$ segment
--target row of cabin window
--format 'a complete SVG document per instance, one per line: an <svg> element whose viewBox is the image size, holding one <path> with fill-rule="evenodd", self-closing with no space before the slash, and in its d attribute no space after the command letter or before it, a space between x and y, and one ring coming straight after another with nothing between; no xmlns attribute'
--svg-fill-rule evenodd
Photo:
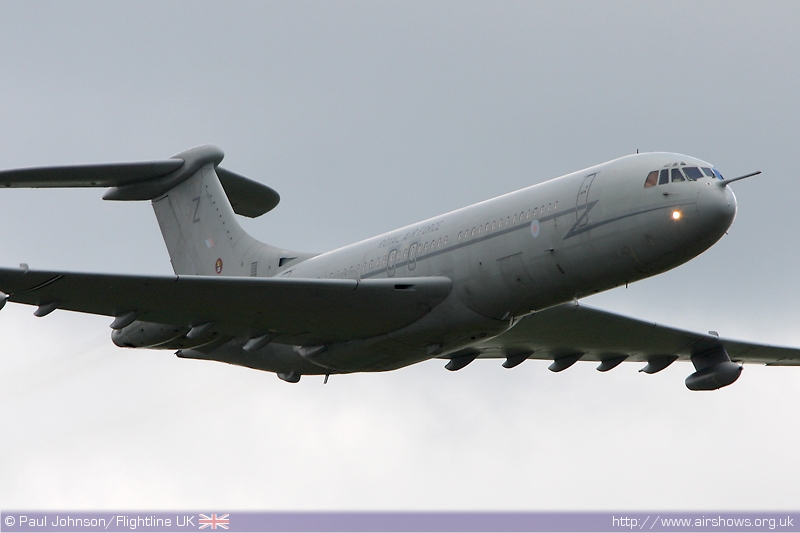
<svg viewBox="0 0 800 533"><path fill-rule="evenodd" d="M505 220L505 226L507 226L536 218L539 214L543 215L556 210L558 206L557 200L555 203L549 203L545 206L538 207L512 216L507 216ZM504 219L501 219L486 223L485 226L478 226L459 232L458 238L460 242L470 237L476 237L485 232L487 233L496 229L501 229L504 224ZM416 252L417 256L423 255L446 246L448 239L448 235L443 238L435 239L429 242L422 244L417 244ZM350 267L350 269L360 273L370 271L374 268L379 268L388 264L388 254L380 258L359 264ZM402 256L403 260L408 259L410 248L406 248L403 252ZM331 277L335 274L331 272Z"/></svg>
<svg viewBox="0 0 800 533"><path fill-rule="evenodd" d="M448 240L448 236L433 240L429 242L412 244L412 246L416 246L416 252L417 256L425 254L441 248L447 245ZM382 258L378 258L362 264L358 264L350 267L350 270L355 270L356 272L367 271L383 266L387 266L388 262L388 255L384 255ZM404 259L408 259L410 248L406 248L403 252L402 257ZM330 276L334 276L332 272Z"/></svg>
<svg viewBox="0 0 800 533"><path fill-rule="evenodd" d="M505 220L501 218L497 221L488 222L482 226L478 226L459 232L458 237L459 242L466 239L479 236L483 233L487 233L503 228L504 222L506 227L521 222L534 219L541 214L549 213L557 209L558 203L557 200L554 204L550 203L545 206L537 207L526 212L516 213L512 216L507 216Z"/></svg>
<svg viewBox="0 0 800 533"><path fill-rule="evenodd" d="M676 168L657 170L650 172L647 177L645 183L645 188L668 183L671 181L674 182L695 181L706 176L708 177L722 179L710 167L684 167L682 168Z"/></svg>

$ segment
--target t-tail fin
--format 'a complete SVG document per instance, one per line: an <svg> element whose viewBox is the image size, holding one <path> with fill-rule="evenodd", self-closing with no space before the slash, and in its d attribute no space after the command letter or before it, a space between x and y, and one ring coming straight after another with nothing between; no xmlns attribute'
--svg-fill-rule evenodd
<svg viewBox="0 0 800 533"><path fill-rule="evenodd" d="M176 156L197 161L197 169L188 178L171 188L164 194L152 199L152 204L176 274L248 276L272 276L278 271L282 259L287 257L285 251L268 246L254 239L243 230L236 219L234 211L215 169L222 155L207 147L200 147L189 154L185 153ZM263 186L254 182L253 189Z"/></svg>
<svg viewBox="0 0 800 533"><path fill-rule="evenodd" d="M279 194L267 186L218 167L224 155L218 147L205 145L182 152L170 159L144 162L19 169L0 172L0 184L10 187L111 187L103 198L109 200L151 200L176 274L244 276L272 276L289 266L314 255L288 251L261 243L246 233L237 222L235 213L254 218L274 208L279 203Z"/></svg>

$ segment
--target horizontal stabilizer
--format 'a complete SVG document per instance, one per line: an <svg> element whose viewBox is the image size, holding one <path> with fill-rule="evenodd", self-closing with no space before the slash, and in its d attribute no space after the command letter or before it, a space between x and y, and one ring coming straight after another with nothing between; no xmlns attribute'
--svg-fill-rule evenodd
<svg viewBox="0 0 800 533"><path fill-rule="evenodd" d="M274 209L280 201L280 196L275 190L261 183L245 177L218 166L215 171L235 213L251 218L256 218Z"/></svg>
<svg viewBox="0 0 800 533"><path fill-rule="evenodd" d="M185 162L180 159L167 159L151 161L114 163L87 165L43 167L16 169L0 171L0 185L9 188L64 188L87 187L109 187L120 186L143 181L156 179L167 175L179 169Z"/></svg>
<svg viewBox="0 0 800 533"><path fill-rule="evenodd" d="M140 321L198 328L198 335L213 330L216 334L251 338L269 335L273 342L310 346L367 338L393 331L416 321L445 299L450 292L452 283L447 277L426 277L402 279L375 279L371 280L184 276L149 276L38 271L0 268L0 291L8 295L8 301L44 307L118 317L132 312Z"/></svg>
<svg viewBox="0 0 800 533"><path fill-rule="evenodd" d="M9 188L72 188L93 187L110 188L103 198L110 200L150 200L161 196L195 173L204 165L213 163L218 177L235 212L240 215L255 218L271 210L279 204L280 196L275 190L263 184L217 166L224 156L222 150L213 146L205 145L182 152L169 159L148 161L28 168L0 171L0 185Z"/></svg>

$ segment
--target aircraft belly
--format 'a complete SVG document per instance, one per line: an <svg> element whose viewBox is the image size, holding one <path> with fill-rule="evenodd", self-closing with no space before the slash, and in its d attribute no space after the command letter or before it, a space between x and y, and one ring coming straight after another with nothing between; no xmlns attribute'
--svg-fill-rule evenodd
<svg viewBox="0 0 800 533"><path fill-rule="evenodd" d="M460 350L478 343L507 331L511 322L489 319L466 308L457 297L452 296L424 317L411 325L389 334L367 339L332 345L317 353L308 356L308 360L317 365L339 372L370 372L394 370L435 357Z"/></svg>
<svg viewBox="0 0 800 533"><path fill-rule="evenodd" d="M294 346L275 343L252 353L242 350L247 339L235 339L206 353L196 350L181 350L179 357L185 358L216 361L263 371L289 374L293 372L300 375L324 375L338 372L315 364L300 354Z"/></svg>
<svg viewBox="0 0 800 533"><path fill-rule="evenodd" d="M507 331L511 321L492 320L467 309L458 298L451 296L421 320L392 333L371 338L316 347L302 347L274 342L250 353L243 348L248 339L242 338L234 339L207 350L181 350L178 356L185 358L220 361L239 366L279 373L305 375L317 375L358 372L376 372L393 370L472 346Z"/></svg>

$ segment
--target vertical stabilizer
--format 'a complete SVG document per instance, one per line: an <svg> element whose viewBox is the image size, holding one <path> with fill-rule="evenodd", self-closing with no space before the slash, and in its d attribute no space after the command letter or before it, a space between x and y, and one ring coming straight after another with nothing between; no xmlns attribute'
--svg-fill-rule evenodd
<svg viewBox="0 0 800 533"><path fill-rule="evenodd" d="M255 218L273 209L280 200L278 193L269 187L218 166L225 155L219 147L204 145L190 149L164 160L29 168L0 171L0 183L6 187L103 187L108 189L102 198L107 200L126 201L151 200L176 274L243 276L269 277L315 255L285 250L261 243L245 233L236 220L235 214Z"/></svg>
<svg viewBox="0 0 800 533"><path fill-rule="evenodd" d="M153 206L176 274L219 275L249 275L251 265L243 266L243 259L252 255L259 243L247 235L235 219L235 215L214 170L214 163L208 163L187 179L172 189L165 195L152 201Z"/></svg>
<svg viewBox="0 0 800 533"><path fill-rule="evenodd" d="M312 254L300 254L269 246L254 239L243 230L237 220L229 199L214 169L221 159L221 152L211 147L199 147L174 156L186 160L186 166L195 172L163 194L152 199L152 204L176 274L242 276L273 276L293 259L301 260Z"/></svg>

